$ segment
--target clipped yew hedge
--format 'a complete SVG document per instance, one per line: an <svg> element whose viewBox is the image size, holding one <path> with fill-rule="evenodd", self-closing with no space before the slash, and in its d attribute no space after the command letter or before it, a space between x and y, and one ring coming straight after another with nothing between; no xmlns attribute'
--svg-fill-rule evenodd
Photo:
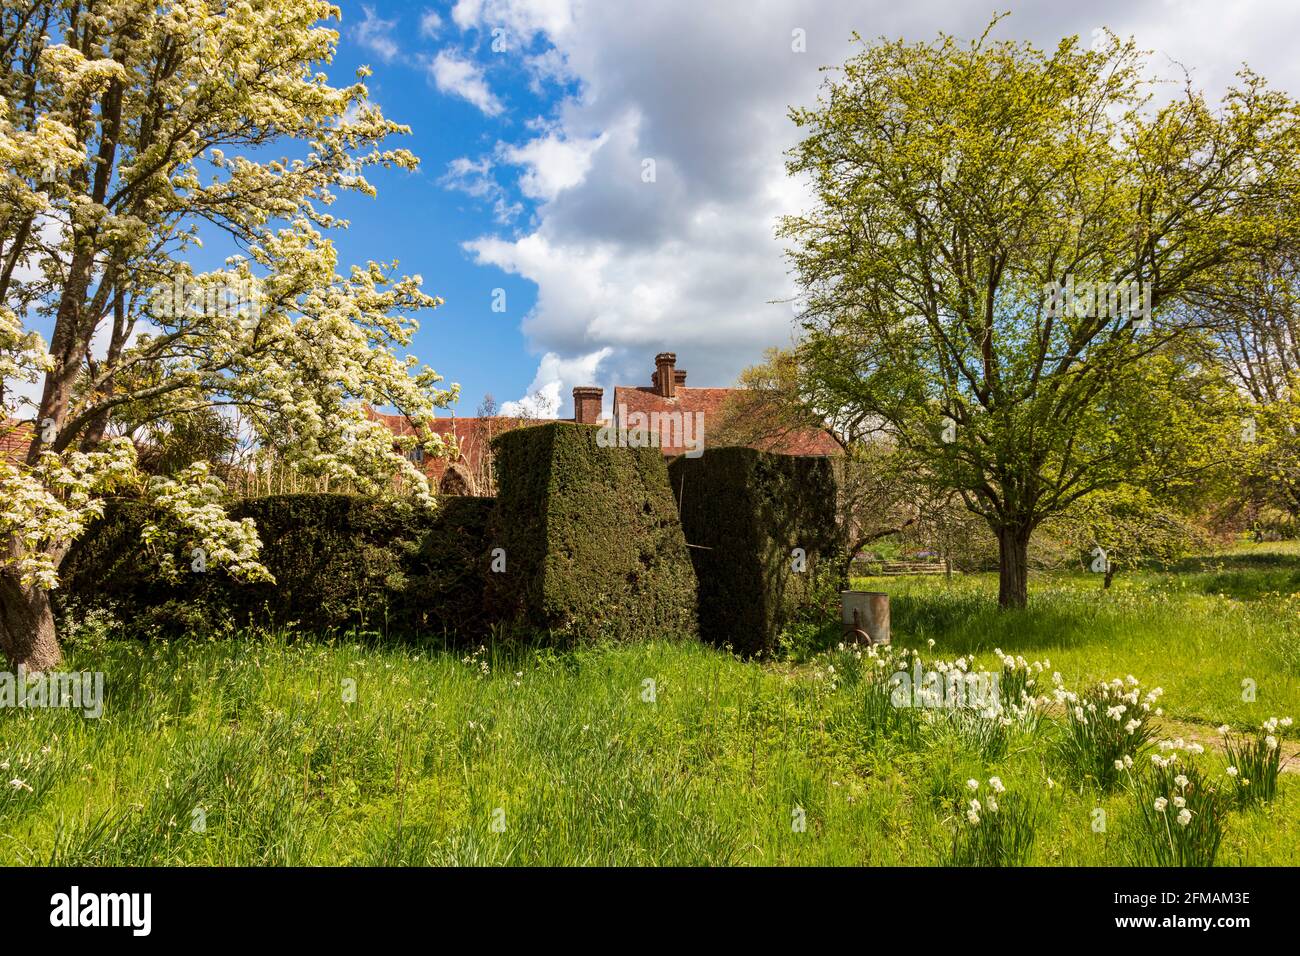
<svg viewBox="0 0 1300 956"><path fill-rule="evenodd" d="M198 573L187 571L176 584L161 580L141 543L140 532L151 516L150 506L130 501L114 502L71 551L63 566L59 602L64 612L84 613L94 607L107 607L142 630L170 637L250 625L326 632L358 627L390 634L445 632L473 637L488 629L483 602L484 537L492 499L448 498L433 513L415 506L340 494L296 494L244 500L231 508L233 518L253 518L263 544L261 561L275 577L275 583L238 583L217 567Z"/></svg>
<svg viewBox="0 0 1300 956"><path fill-rule="evenodd" d="M820 619L845 584L840 568L836 508L836 486L831 462L828 458L776 455L738 447L710 449L697 458L677 457L668 468L698 583L698 613L701 638L748 655L771 655L777 650L782 629L800 618ZM804 551L803 571L796 570L795 548Z"/></svg>
<svg viewBox="0 0 1300 956"><path fill-rule="evenodd" d="M505 568L488 574L488 601L507 626L541 630L563 642L609 638L621 640L695 634L695 578L668 483L665 463L658 449L599 447L596 427L558 422L511 431L493 440L498 477L497 507L492 518L488 547L502 549Z"/></svg>

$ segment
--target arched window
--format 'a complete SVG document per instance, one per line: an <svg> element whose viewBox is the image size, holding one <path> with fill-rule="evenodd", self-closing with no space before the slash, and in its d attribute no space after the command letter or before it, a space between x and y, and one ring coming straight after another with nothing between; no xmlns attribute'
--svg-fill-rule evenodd
<svg viewBox="0 0 1300 956"><path fill-rule="evenodd" d="M469 486L463 475L457 469L449 469L443 477L439 486L439 491L442 495L455 496L466 496L470 494Z"/></svg>

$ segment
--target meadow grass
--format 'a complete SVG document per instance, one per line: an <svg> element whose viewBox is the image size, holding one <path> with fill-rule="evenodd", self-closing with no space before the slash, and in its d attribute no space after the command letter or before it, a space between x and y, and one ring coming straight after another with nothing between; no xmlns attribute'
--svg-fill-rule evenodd
<svg viewBox="0 0 1300 956"><path fill-rule="evenodd" d="M953 577L856 578L854 587L889 592L895 641L923 649L930 638L946 654L971 654L984 663L993 663L992 650L1049 660L1071 686L1134 673L1147 685L1164 687L1164 710L1181 719L1217 726L1223 723L1257 725L1272 714L1300 715L1300 542L1246 546L1220 554L1190 559L1169 570L1117 575L1110 590L1102 590L1100 575L1078 572L1035 576L1031 581L1030 608L1024 613L1004 613L996 608L996 574L972 574ZM1256 700L1245 700L1251 687Z"/></svg>
<svg viewBox="0 0 1300 956"><path fill-rule="evenodd" d="M662 641L561 651L495 648L469 653L441 648L278 637L151 644L116 638L72 647L68 668L105 671L108 690L100 720L65 710L0 710L0 862L7 864L145 865L149 864L932 865L958 861L966 780L996 777L1034 805L1034 840L1022 857L1033 865L1113 865L1142 860L1141 823L1129 788L1104 793L1071 778L1058 748L1062 725L1052 718L1012 734L994 751L942 721L923 732L876 731L874 686L833 652L804 667L750 662L702 645ZM1103 596L1092 577L1036 579L1028 615L1003 615L988 606L988 578L893 580L895 640L944 655L1003 650L1050 660L1071 685L1133 672L1147 686L1163 684L1169 716L1241 725L1300 710L1300 682L1286 642L1295 640L1295 603L1278 592L1284 566L1248 558L1122 578ZM1300 775L1284 774L1274 801L1230 813L1218 864L1300 864ZM1207 775L1222 779L1225 759L1212 751L1200 759ZM1240 702L1240 677L1250 675L1259 684L1256 704Z"/></svg>

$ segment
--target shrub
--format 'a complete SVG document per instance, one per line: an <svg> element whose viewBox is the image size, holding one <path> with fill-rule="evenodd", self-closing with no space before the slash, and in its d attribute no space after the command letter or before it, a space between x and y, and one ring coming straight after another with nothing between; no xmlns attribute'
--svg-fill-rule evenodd
<svg viewBox="0 0 1300 956"><path fill-rule="evenodd" d="M836 488L830 459L775 455L740 447L710 449L698 458L676 457L668 468L697 580L700 635L714 644L730 646L742 654L772 656L777 652L783 628L802 619L824 619L831 612L837 592L844 587L836 518Z"/></svg>
<svg viewBox="0 0 1300 956"><path fill-rule="evenodd" d="M1168 755L1153 754L1151 769L1137 776L1134 785L1138 824L1133 846L1137 865L1181 866L1212 866L1223 836L1224 823L1228 810L1228 800L1218 788L1208 782L1200 768L1189 758L1203 751L1199 744L1186 744L1181 740L1160 742L1160 749Z"/></svg>
<svg viewBox="0 0 1300 956"><path fill-rule="evenodd" d="M1233 736L1227 724L1219 728L1223 737L1228 764L1227 772L1232 782L1237 803L1242 807L1261 802L1271 801L1276 794L1281 765L1281 749L1276 734L1279 727L1290 727L1293 719L1272 717L1250 736Z"/></svg>
<svg viewBox="0 0 1300 956"><path fill-rule="evenodd" d="M434 512L406 503L335 494L299 494L241 500L231 508L233 517L254 519L262 544L261 561L275 577L275 583L237 583L219 569L187 574L175 585L159 579L140 543L141 529L155 516L150 506L134 501L116 501L70 552L64 564L61 611L68 617L110 606L142 634L215 636L240 626L295 627L316 632L361 626L396 634L459 628L484 622L480 558L491 499L445 499ZM65 598L76 594L75 609ZM178 565L191 567L188 557Z"/></svg>
<svg viewBox="0 0 1300 956"><path fill-rule="evenodd" d="M695 634L695 582L681 527L667 481L666 467L658 448L600 448L595 427L559 422L510 431L493 440L494 458L498 474L498 505L489 531L491 549L501 548L505 571L488 574L488 600L509 628L541 631L564 642L602 637L625 639Z"/></svg>
<svg viewBox="0 0 1300 956"><path fill-rule="evenodd" d="M952 866L1017 866L1027 862L1035 837L1037 802L1031 798L1007 790L997 776L989 778L987 787L981 794L981 783L973 778L967 782L968 794L954 804L957 823L953 843L945 864Z"/></svg>
<svg viewBox="0 0 1300 956"><path fill-rule="evenodd" d="M1139 682L1132 676L1099 683L1080 695L1063 689L1059 676L1054 676L1056 700L1065 706L1066 718L1062 755L1067 766L1082 779L1090 779L1102 790L1112 789L1125 771L1133 767L1155 734L1149 718L1161 712L1154 705L1163 692L1159 687L1141 696Z"/></svg>

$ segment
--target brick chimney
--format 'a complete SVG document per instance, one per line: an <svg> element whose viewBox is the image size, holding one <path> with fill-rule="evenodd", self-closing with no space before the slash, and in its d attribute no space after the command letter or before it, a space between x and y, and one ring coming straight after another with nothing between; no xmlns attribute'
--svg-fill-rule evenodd
<svg viewBox="0 0 1300 956"><path fill-rule="evenodd" d="M677 383L677 377L675 369L676 355L671 352L663 352L656 355L655 361L656 367L654 383L660 396L671 399L675 396L675 387Z"/></svg>
<svg viewBox="0 0 1300 956"><path fill-rule="evenodd" d="M574 415L574 423L593 425L599 422L603 396L603 389L599 387L587 386L578 386L573 389Z"/></svg>

